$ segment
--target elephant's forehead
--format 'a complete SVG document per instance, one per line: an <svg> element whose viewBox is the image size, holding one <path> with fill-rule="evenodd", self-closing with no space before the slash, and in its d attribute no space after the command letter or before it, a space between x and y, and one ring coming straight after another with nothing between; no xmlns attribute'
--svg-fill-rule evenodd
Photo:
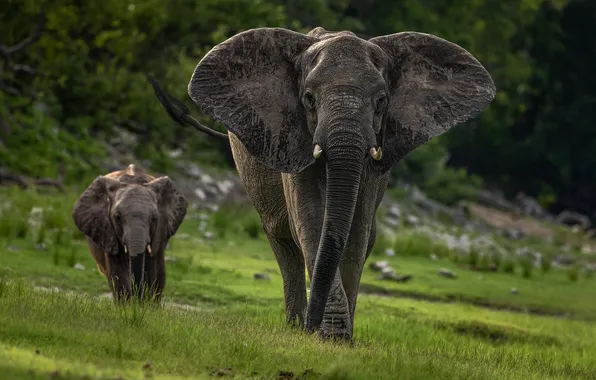
<svg viewBox="0 0 596 380"><path fill-rule="evenodd" d="M139 204L151 202L155 200L154 197L153 192L147 188L143 186L137 185L130 185L124 187L120 189L116 196L117 200L117 204L122 202L126 202L128 204Z"/></svg>

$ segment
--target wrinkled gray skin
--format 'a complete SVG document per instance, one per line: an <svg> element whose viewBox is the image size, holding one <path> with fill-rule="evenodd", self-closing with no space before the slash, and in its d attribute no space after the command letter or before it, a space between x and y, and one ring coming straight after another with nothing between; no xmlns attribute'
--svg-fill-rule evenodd
<svg viewBox="0 0 596 380"><path fill-rule="evenodd" d="M463 48L435 36L413 32L405 32L364 40L349 32L329 32L317 27L306 35L279 28L259 28L240 33L214 47L197 66L188 87L189 96L203 111L228 129L231 147L240 177L258 213L282 273L287 321L305 324L308 331L317 330L320 337L352 338L356 301L362 270L375 241L375 214L388 182L389 170L409 152L459 123L478 115L494 98L495 87L489 74L479 62ZM171 116L179 122L206 129L186 113L176 116L171 103L156 91ZM305 264L311 280L310 298L307 304L304 270ZM381 159L371 159L370 148L382 148ZM313 152L318 143L323 153L316 159Z"/></svg>
<svg viewBox="0 0 596 380"><path fill-rule="evenodd" d="M72 215L76 226L87 236L88 246L100 272L107 278L115 299L119 301L129 301L133 293L141 300L147 296L158 303L161 299L166 277L164 255L164 250L170 237L174 235L186 215L187 201L167 176L155 178L130 165L127 169L110 173L104 176L99 176L92 182L75 203Z"/></svg>

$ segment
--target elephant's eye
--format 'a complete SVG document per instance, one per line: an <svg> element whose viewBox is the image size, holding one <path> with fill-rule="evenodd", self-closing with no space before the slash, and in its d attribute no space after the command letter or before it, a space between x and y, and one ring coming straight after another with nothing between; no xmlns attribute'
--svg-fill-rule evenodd
<svg viewBox="0 0 596 380"><path fill-rule="evenodd" d="M377 98L375 107L375 111L378 113L382 113L385 109L387 105L388 101L387 96L385 93L381 93Z"/></svg>
<svg viewBox="0 0 596 380"><path fill-rule="evenodd" d="M316 105L316 101L312 92L308 90L304 92L303 99L303 100L305 107L311 110L314 110Z"/></svg>

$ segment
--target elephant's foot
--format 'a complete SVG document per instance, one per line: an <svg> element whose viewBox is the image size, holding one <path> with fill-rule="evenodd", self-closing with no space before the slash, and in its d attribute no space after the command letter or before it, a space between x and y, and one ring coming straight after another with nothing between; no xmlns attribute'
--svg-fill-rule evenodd
<svg viewBox="0 0 596 380"><path fill-rule="evenodd" d="M339 282L334 285L329 295L322 322L318 329L317 334L322 340L345 341L351 341L352 337L353 329L351 321L352 319L349 312L349 305L344 290Z"/></svg>

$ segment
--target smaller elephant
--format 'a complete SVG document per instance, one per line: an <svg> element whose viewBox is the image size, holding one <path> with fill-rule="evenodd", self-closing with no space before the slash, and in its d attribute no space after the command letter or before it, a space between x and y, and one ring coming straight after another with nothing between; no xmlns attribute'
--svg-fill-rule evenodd
<svg viewBox="0 0 596 380"><path fill-rule="evenodd" d="M125 170L116 171L103 176L98 176L87 188L77 200L73 209L72 216L78 229L86 235L88 247L100 272L107 278L115 300L120 302L130 300L133 293L137 299L143 300L147 295L158 303L161 299L166 277L164 251L168 241L177 231L186 214L188 202L167 176L156 178L141 171L133 165L129 165Z"/></svg>

